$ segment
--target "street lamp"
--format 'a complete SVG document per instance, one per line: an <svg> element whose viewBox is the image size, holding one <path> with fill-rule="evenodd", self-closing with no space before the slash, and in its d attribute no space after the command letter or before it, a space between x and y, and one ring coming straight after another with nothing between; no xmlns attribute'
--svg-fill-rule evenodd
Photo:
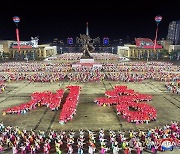
<svg viewBox="0 0 180 154"><path fill-rule="evenodd" d="M112 47L112 55L113 53L114 47Z"/></svg>
<svg viewBox="0 0 180 154"><path fill-rule="evenodd" d="M62 47L60 47L60 54L62 54Z"/></svg>
<svg viewBox="0 0 180 154"><path fill-rule="evenodd" d="M154 43L154 52L157 52L157 61L158 59L158 52L156 50L157 39L158 31L158 26L162 19L162 16L159 15L155 17L156 25L157 26L156 29L156 33Z"/></svg>
<svg viewBox="0 0 180 154"><path fill-rule="evenodd" d="M149 59L149 51L147 49L147 63Z"/></svg>

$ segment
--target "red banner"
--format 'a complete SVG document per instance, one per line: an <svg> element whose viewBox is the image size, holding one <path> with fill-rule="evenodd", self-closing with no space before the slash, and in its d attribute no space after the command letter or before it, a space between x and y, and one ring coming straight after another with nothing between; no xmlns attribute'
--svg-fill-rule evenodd
<svg viewBox="0 0 180 154"><path fill-rule="evenodd" d="M29 45L27 45L22 46L21 44L20 48L21 46L21 49L31 49L33 47ZM14 49L18 48L18 51L20 49L19 46L20 45L16 46L12 46L13 50Z"/></svg>

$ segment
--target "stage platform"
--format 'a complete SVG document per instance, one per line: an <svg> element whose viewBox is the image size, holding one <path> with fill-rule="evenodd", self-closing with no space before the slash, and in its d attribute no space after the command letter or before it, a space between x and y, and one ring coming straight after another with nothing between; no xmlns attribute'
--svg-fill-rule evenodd
<svg viewBox="0 0 180 154"><path fill-rule="evenodd" d="M92 59L80 59L80 63L94 63L95 62L94 59L90 58Z"/></svg>
<svg viewBox="0 0 180 154"><path fill-rule="evenodd" d="M94 59L80 59L80 61L74 64L72 64L73 69L74 68L79 67L97 67L102 68L102 64L95 62Z"/></svg>

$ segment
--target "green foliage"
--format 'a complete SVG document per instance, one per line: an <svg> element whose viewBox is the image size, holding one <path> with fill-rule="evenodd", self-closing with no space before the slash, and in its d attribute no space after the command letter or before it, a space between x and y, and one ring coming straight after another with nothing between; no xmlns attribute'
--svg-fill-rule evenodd
<svg viewBox="0 0 180 154"><path fill-rule="evenodd" d="M171 56L176 55L180 52L180 50L175 50L171 52L170 55L173 55Z"/></svg>
<svg viewBox="0 0 180 154"><path fill-rule="evenodd" d="M163 56L169 56L169 54L168 50L164 49L162 50L161 50L160 54Z"/></svg>

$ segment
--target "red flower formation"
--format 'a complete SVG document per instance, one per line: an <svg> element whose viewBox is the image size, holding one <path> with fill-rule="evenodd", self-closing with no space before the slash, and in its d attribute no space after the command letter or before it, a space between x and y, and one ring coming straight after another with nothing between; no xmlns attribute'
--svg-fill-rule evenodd
<svg viewBox="0 0 180 154"><path fill-rule="evenodd" d="M134 122L137 124L145 122L148 123L149 121L156 120L156 109L153 107L152 107L143 101L148 101L152 100L152 96L151 95L143 94L138 93L131 89L127 89L127 86L114 86L116 87L112 90L104 92L107 97L101 97L96 99L95 102L96 103L100 106L107 106L116 105L117 115L122 114L123 116L123 118L127 119L128 122Z"/></svg>
<svg viewBox="0 0 180 154"><path fill-rule="evenodd" d="M3 115L8 114L20 114L25 113L31 110L36 108L38 106L44 106L49 107L53 112L53 110L57 110L60 108L61 102L62 99L64 94L64 90L63 89L59 89L54 93L48 91L40 92L36 92L31 95L31 99L29 102L21 104L20 105L11 107L4 110L3 111ZM78 103L79 97L79 95L81 88L80 86L68 86L66 87L69 91L69 93L63 106L60 115L59 119L59 123L62 124L66 123L68 120L72 120L73 117L76 113L76 108Z"/></svg>

